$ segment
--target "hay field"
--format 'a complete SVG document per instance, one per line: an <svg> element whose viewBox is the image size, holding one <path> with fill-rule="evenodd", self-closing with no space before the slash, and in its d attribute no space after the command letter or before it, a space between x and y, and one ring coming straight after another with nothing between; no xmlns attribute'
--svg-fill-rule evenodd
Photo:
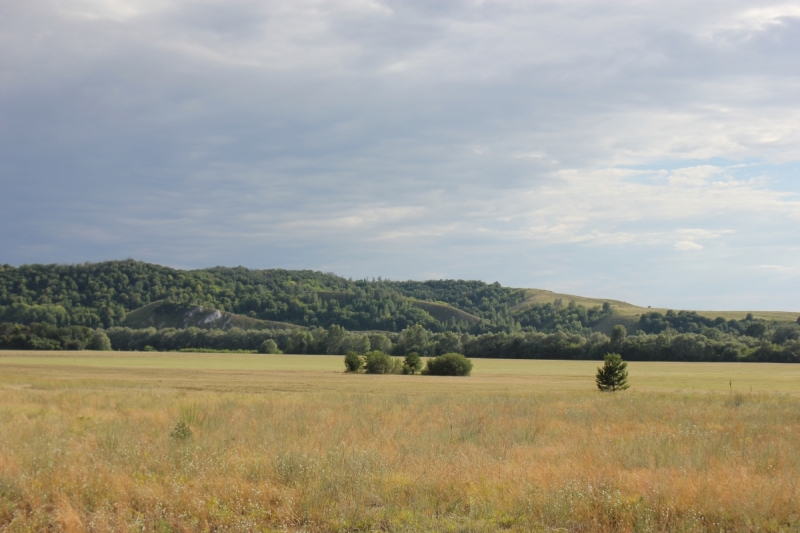
<svg viewBox="0 0 800 533"><path fill-rule="evenodd" d="M594 362L476 360L472 378L345 375L341 357L231 355L51 353L4 352L0 357L0 531L764 531L800 531L800 367L772 364L630 363L632 390L612 395L593 391ZM171 436L179 422L185 422L193 435L182 440Z"/></svg>

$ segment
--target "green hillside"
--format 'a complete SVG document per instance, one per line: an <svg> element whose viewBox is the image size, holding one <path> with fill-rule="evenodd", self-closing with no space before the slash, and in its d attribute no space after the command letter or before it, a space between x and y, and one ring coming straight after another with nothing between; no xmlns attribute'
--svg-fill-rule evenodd
<svg viewBox="0 0 800 533"><path fill-rule="evenodd" d="M592 326L592 330L609 334L614 326L619 324L624 325L630 332L635 332L642 316L651 313L667 314L670 310L666 308L655 308L638 306L622 301L610 299L592 298L538 289L525 289L526 298L520 303L512 307L512 312L518 313L531 306L539 306L561 302L565 305L572 301L579 305L589 308L602 305L607 302L611 306L612 314L602 319ZM745 320L749 313L754 319L775 322L787 322L792 323L798 320L800 313L775 311L710 311L699 310L694 312L698 315L712 320L721 317L727 322L731 320L740 321Z"/></svg>
<svg viewBox="0 0 800 533"><path fill-rule="evenodd" d="M480 322L480 318L444 303L420 301L412 301L411 304L416 307L425 311L438 321L443 323L452 322L464 322L470 324L474 324Z"/></svg>
<svg viewBox="0 0 800 533"><path fill-rule="evenodd" d="M0 266L0 322L29 323L47 323L59 326L79 325L91 327L108 327L128 325L149 325L179 326L198 322L181 312L174 316L166 316L164 307L156 318L150 305L157 302L216 310L228 314L221 323L260 327L265 323L286 323L298 326L327 328L335 324L350 330L399 332L413 325L420 325L430 331L482 332L511 330L515 324L509 308L522 300L518 290L476 281L397 282L385 280L353 280L327 273L310 271L264 270L219 267L187 271L130 260L78 265L50 265Z"/></svg>
<svg viewBox="0 0 800 533"><path fill-rule="evenodd" d="M773 332L779 323L796 322L797 313L744 312L704 311L671 315L666 309L650 309L615 300L590 298L536 289L513 288L471 280L394 281L379 279L351 280L333 274L304 270L251 270L241 267L218 267L187 271L131 260L74 265L0 265L0 322L23 324L39 323L57 326L186 328L191 326L215 329L277 329L297 327L322 328L338 325L350 331L381 331L398 333L418 324L431 333L453 332L477 335L489 333L566 332L588 336L598 331L609 335L614 325L623 324L631 334L643 328L652 333L667 329L683 332L698 332L711 328L727 333L742 334L756 321L763 321Z"/></svg>
<svg viewBox="0 0 800 533"><path fill-rule="evenodd" d="M181 328L196 327L206 329L221 329L225 330L234 328L245 329L293 329L302 327L284 322L261 320L222 311L208 307L178 304L172 304L162 301L157 301L142 307L127 314L123 325L127 327L136 328L156 327L157 329L170 328Z"/></svg>

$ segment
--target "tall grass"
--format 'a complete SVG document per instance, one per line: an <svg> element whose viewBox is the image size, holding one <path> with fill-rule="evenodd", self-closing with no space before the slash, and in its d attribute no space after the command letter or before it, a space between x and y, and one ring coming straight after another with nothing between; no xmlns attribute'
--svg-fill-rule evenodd
<svg viewBox="0 0 800 533"><path fill-rule="evenodd" d="M44 385L37 388L0 388L0 531L451 531L797 531L800 527L800 400L789 396L640 393L605 394L582 392L525 395L428 393L379 395L335 390L307 393L253 394L95 387L65 389ZM192 436L183 440L169 437L179 421L191 427Z"/></svg>

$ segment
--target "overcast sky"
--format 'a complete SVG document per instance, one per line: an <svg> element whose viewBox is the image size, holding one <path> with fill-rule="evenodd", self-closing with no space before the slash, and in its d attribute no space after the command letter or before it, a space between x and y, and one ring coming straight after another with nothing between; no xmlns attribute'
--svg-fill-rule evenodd
<svg viewBox="0 0 800 533"><path fill-rule="evenodd" d="M182 268L219 265L332 271L344 276L401 279L461 278L625 300L641 305L678 308L800 310L800 2L686 1L421 2L313 1L26 0L0 3L0 263L69 263L131 258Z"/></svg>

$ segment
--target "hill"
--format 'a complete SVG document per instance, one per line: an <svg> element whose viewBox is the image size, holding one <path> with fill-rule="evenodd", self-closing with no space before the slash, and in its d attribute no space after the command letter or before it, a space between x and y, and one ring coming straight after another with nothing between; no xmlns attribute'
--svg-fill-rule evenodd
<svg viewBox="0 0 800 533"><path fill-rule="evenodd" d="M385 280L353 280L327 273L310 271L264 270L219 267L187 271L130 260L77 265L48 265L0 266L0 322L28 323L39 322L60 326L77 325L105 328L132 324L182 325L196 322L186 316L151 318L149 305L158 302L211 309L240 316L239 323L244 324L246 319L325 328L335 324L350 330L399 332L418 323L430 331L482 332L507 330L514 325L507 308L521 301L517 290L477 281L396 282ZM261 323L246 323L259 327Z"/></svg>
<svg viewBox="0 0 800 533"><path fill-rule="evenodd" d="M136 328L156 327L157 329L170 328L182 328L195 327L207 329L221 329L226 330L234 328L245 329L294 329L302 327L290 323L261 320L225 312L210 307L176 304L172 304L162 301L156 301L127 314L123 325L127 327Z"/></svg>
<svg viewBox="0 0 800 533"><path fill-rule="evenodd" d="M425 311L438 321L445 323L450 322L464 322L470 324L474 324L480 322L480 318L444 303L420 301L412 301L411 304L416 307Z"/></svg>
<svg viewBox="0 0 800 533"><path fill-rule="evenodd" d="M511 308L512 312L519 312L530 306L537 306L549 304L574 302L578 305L588 307L601 306L607 302L612 310L612 314L593 326L593 330L609 334L614 325L621 324L630 330L635 331L638 327L638 323L642 315L653 313L666 314L672 310L665 308L659 308L643 307L619 300L586 297L538 289L524 289L526 299ZM726 321L734 320L738 321L743 320L749 315L758 320L782 322L796 322L800 313L775 311L729 311L699 310L694 312L698 315L712 320L721 317Z"/></svg>
<svg viewBox="0 0 800 533"><path fill-rule="evenodd" d="M688 332L710 327L743 331L750 326L745 312L705 311L668 317L668 310L640 307L623 301L583 297L537 289L514 288L472 280L393 281L381 279L351 280L334 274L304 270L252 270L241 267L182 270L131 260L73 265L0 265L0 322L25 324L42 323L63 326L114 327L184 327L262 329L340 326L348 330L399 332L417 324L434 333L448 332L477 334L569 331L586 336L598 331L608 334L615 324L624 324L632 333L646 322L646 328L682 328ZM773 322L795 322L798 314L754 311L752 319Z"/></svg>

